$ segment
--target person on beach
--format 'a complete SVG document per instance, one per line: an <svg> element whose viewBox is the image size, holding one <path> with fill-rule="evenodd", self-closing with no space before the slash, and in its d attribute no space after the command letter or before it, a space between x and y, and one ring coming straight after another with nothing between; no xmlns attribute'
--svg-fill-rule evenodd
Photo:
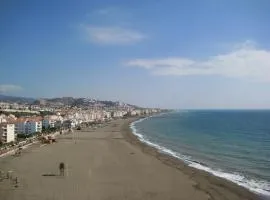
<svg viewBox="0 0 270 200"><path fill-rule="evenodd" d="M15 187L17 188L19 183L18 178L17 176L14 181L15 183Z"/></svg>
<svg viewBox="0 0 270 200"><path fill-rule="evenodd" d="M62 161L59 165L60 176L64 176L65 166L65 165Z"/></svg>

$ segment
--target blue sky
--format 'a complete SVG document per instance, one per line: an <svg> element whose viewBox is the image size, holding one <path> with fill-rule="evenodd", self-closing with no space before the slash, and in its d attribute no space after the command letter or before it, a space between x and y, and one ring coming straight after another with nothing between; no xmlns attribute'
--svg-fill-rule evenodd
<svg viewBox="0 0 270 200"><path fill-rule="evenodd" d="M111 100L118 100L143 106L177 108L270 108L270 7L270 0L207 0L159 1L155 0L119 1L18 1L0 1L0 66L1 70L0 79L0 93L11 95L38 97L56 97L63 96L88 97Z"/></svg>

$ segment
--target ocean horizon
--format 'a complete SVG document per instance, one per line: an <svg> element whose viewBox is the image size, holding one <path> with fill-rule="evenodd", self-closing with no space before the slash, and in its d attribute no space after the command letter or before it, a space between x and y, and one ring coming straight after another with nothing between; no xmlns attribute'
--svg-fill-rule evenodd
<svg viewBox="0 0 270 200"><path fill-rule="evenodd" d="M270 197L270 110L255 109L253 110L240 109L222 110L209 110L204 109L200 110L179 110L148 117L133 122L130 126L134 134L143 142L151 146L156 148L163 153L167 154L182 160L189 166L206 171L216 176L226 179L246 188L255 193L265 196Z"/></svg>

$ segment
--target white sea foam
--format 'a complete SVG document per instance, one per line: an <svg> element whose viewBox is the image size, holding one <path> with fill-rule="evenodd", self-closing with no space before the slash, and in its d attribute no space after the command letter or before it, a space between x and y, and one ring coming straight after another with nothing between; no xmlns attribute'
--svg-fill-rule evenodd
<svg viewBox="0 0 270 200"><path fill-rule="evenodd" d="M218 177L220 177L228 180L248 189L251 191L261 195L269 196L270 198L270 183L266 181L262 180L249 179L247 178L243 175L236 173L230 173L222 171L221 169L215 170L202 164L192 161L191 157L183 155L177 152L171 150L165 147L150 141L142 134L138 132L135 126L138 123L142 122L142 121L151 118L149 117L141 119L140 119L132 123L131 123L130 127L132 130L133 134L137 136L140 141L159 150L161 152L182 160L189 166L194 168L208 172Z"/></svg>
<svg viewBox="0 0 270 200"><path fill-rule="evenodd" d="M270 190L269 192L270 184L270 183L266 181L251 179L249 179L242 175L235 173L230 173L224 172L221 170L214 170L209 167L201 165L201 164L192 162L194 163L189 164L190 167L193 167L201 170L206 171L214 175L228 180L233 182L250 190L256 193L268 196L270 196Z"/></svg>

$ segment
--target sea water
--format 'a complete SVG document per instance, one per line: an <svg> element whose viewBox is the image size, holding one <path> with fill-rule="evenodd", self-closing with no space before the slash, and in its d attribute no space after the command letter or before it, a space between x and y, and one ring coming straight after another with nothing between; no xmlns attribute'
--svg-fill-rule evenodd
<svg viewBox="0 0 270 200"><path fill-rule="evenodd" d="M189 166L209 172L216 176L224 178L234 182L256 193L270 197L270 110L185 110L175 112L167 113L139 120L131 124L132 131L143 142L158 149L164 153L169 154L186 162Z"/></svg>

